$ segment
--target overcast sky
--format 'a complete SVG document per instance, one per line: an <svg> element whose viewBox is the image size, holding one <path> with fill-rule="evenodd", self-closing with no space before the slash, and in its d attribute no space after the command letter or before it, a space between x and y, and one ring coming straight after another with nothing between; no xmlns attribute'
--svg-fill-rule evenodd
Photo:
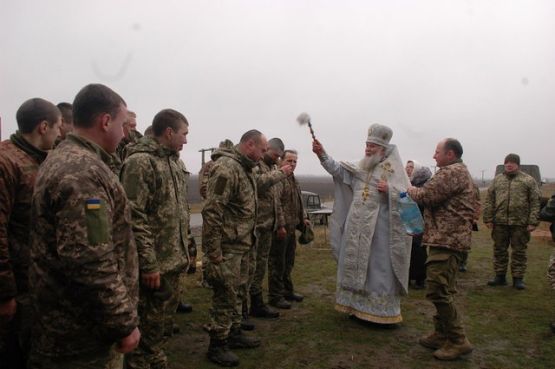
<svg viewBox="0 0 555 369"><path fill-rule="evenodd" d="M0 111L3 140L16 130L15 113L21 103L30 97L42 97L55 103L72 100L79 89L90 82L107 84L126 99L129 109L137 112L140 131L145 130L158 110L170 107L183 112L190 122L189 142L180 155L192 173L200 170L200 149L217 145L224 137L236 141L247 129L258 128L270 138L277 136L300 153L297 174L325 174L311 150L309 131L295 122L297 115L305 111L311 115L316 135L335 159L358 160L363 154L368 126L376 122L388 125L395 131L391 142L398 145L403 160L414 159L426 165L435 165L432 155L438 140L451 136L461 140L465 152L463 157L474 177L492 177L495 165L509 152L520 153L523 164L539 163L543 177L555 177L553 138L555 115L555 1L513 0L417 0L305 1L301 0L157 1L0 0Z"/></svg>

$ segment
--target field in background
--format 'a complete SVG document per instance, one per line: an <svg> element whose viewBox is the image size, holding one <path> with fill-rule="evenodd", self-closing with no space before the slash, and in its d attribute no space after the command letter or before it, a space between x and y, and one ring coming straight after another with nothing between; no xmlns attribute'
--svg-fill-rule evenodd
<svg viewBox="0 0 555 369"><path fill-rule="evenodd" d="M510 287L489 288L485 283L492 277L491 244L488 230L480 223L480 231L474 233L473 249L469 257L469 271L459 276L457 303L461 310L469 338L476 348L474 353L457 362L445 363L433 359L431 352L416 343L417 338L431 330L433 307L425 298L425 292L412 290L402 303L404 323L389 329L352 320L333 309L336 267L325 239L329 238L322 225L316 228L316 241L308 246L298 247L293 277L298 291L306 296L305 302L295 305L291 311L282 311L282 318L274 321L254 320L257 325L256 333L263 341L262 347L252 350L235 350L241 359L241 368L265 369L276 368L320 368L339 369L372 368L397 369L443 368L520 369L524 368L551 369L555 367L555 339L547 324L555 318L555 291L550 290L546 278L546 267L553 245L548 234L537 233L528 246L529 265L525 280L529 289L518 292ZM197 275L187 277L185 299L194 305L194 313L177 317L182 333L172 338L168 352L173 368L217 368L204 358L209 338L202 328L208 321L211 291L199 286L200 271ZM544 195L549 196L555 189L555 185L551 184L543 188ZM541 229L546 230L546 225L542 224Z"/></svg>

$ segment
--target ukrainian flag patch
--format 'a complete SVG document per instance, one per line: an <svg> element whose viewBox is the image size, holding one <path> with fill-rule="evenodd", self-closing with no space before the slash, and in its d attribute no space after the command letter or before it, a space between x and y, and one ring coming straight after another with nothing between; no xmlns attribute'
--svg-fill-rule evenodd
<svg viewBox="0 0 555 369"><path fill-rule="evenodd" d="M96 210L101 208L101 200L98 198L91 198L86 200L86 209L89 210Z"/></svg>

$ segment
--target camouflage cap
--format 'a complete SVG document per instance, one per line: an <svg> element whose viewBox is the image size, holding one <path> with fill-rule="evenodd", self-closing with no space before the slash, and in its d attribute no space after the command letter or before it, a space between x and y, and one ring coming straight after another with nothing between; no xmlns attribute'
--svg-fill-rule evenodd
<svg viewBox="0 0 555 369"><path fill-rule="evenodd" d="M519 155L512 153L510 153L505 157L504 162L505 163L509 162L517 164L519 167L520 165L520 159Z"/></svg>
<svg viewBox="0 0 555 369"><path fill-rule="evenodd" d="M368 130L368 134L367 143L373 143L382 146L387 147L391 139L393 134L392 129L384 125L378 124L372 124Z"/></svg>

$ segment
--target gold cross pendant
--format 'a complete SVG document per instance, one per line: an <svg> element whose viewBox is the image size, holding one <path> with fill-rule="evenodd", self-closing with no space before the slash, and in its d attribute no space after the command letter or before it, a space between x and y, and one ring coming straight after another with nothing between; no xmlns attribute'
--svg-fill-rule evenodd
<svg viewBox="0 0 555 369"><path fill-rule="evenodd" d="M368 184L365 184L365 186L363 190L362 197L364 203L369 197L369 189Z"/></svg>

